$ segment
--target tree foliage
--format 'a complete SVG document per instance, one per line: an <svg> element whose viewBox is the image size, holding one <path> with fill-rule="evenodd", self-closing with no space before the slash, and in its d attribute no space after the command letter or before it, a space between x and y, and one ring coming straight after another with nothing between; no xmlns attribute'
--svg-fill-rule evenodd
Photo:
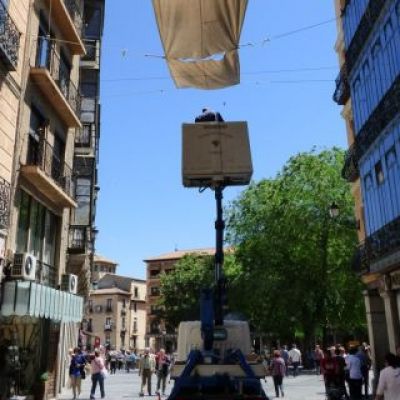
<svg viewBox="0 0 400 400"><path fill-rule="evenodd" d="M199 320L200 316L200 299L201 289L213 287L214 283L214 257L195 254L188 254L178 261L172 271L167 274L163 273L160 278L161 284L161 289L160 304L162 307L161 317L166 319L170 325L177 326L181 321L194 320ZM234 254L225 254L224 271L228 281L228 289L233 293L234 288L237 287L241 274L240 266L236 265ZM236 296L233 295L230 303L235 305Z"/></svg>
<svg viewBox="0 0 400 400"><path fill-rule="evenodd" d="M228 221L228 238L237 249L236 255L243 269L242 286L245 301L242 307L261 332L268 332L280 336L299 330L309 337L324 326L348 331L362 325L364 317L360 284L358 279L351 270L351 263L357 241L356 229L353 217L353 201L349 186L340 175L344 154L338 148L318 153L314 152L298 154L290 159L275 179L268 179L252 185L230 206ZM333 220L329 215L329 207L334 201L340 206L340 216Z"/></svg>
<svg viewBox="0 0 400 400"><path fill-rule="evenodd" d="M352 259L357 242L356 228L353 213L354 206L349 184L343 180L340 173L344 159L344 152L335 148L319 152L301 153L289 159L281 172L273 179L266 179L253 184L227 208L227 240L236 251L225 257L224 269L228 279L228 299L230 310L239 311L246 315L257 332L268 333L283 340L291 340L295 332L302 332L310 341L325 328L330 327L336 330L350 331L365 324L360 282L351 269ZM189 255L180 260L173 271L161 276L161 301L163 316L171 325L177 326L180 321L199 319L199 301L201 288L213 286L214 258L209 256ZM340 216L334 219L329 216L329 208L334 201L340 208Z"/></svg>

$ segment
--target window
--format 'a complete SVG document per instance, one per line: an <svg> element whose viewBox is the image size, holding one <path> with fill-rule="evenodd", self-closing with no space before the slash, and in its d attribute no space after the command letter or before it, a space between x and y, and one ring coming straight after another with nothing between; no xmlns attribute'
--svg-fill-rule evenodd
<svg viewBox="0 0 400 400"><path fill-rule="evenodd" d="M372 54L373 58L376 58L378 56L381 49L381 42L378 38L372 47Z"/></svg>
<svg viewBox="0 0 400 400"><path fill-rule="evenodd" d="M108 332L106 332L105 335L105 340L106 344L109 344L107 345L111 344L111 334Z"/></svg>
<svg viewBox="0 0 400 400"><path fill-rule="evenodd" d="M93 124L83 124L82 129L76 131L75 142L75 144L79 147L89 147L91 142L91 133L93 128Z"/></svg>
<svg viewBox="0 0 400 400"><path fill-rule="evenodd" d="M157 287L151 287L150 292L152 296L159 296L160 294L160 289Z"/></svg>
<svg viewBox="0 0 400 400"><path fill-rule="evenodd" d="M381 161L380 161L375 164L375 171L376 181L378 185L382 185L384 181L384 173L382 168L382 164Z"/></svg>
<svg viewBox="0 0 400 400"><path fill-rule="evenodd" d="M393 29L391 20L389 19L384 26L384 30L385 40L386 42L389 41L393 34Z"/></svg>
<svg viewBox="0 0 400 400"><path fill-rule="evenodd" d="M138 287L134 287L134 296L135 298L139 297L139 294Z"/></svg>
<svg viewBox="0 0 400 400"><path fill-rule="evenodd" d="M17 232L16 248L17 252L32 252L42 265L42 271L50 269L53 271L47 271L45 275L41 277L43 283L54 285L55 283L55 256L56 240L58 228L58 218L42 205L21 189L18 194L19 208L19 214ZM54 273L50 277L49 272Z"/></svg>
<svg viewBox="0 0 400 400"><path fill-rule="evenodd" d="M125 310L126 306L126 299L123 299L122 302L122 308L124 308Z"/></svg>
<svg viewBox="0 0 400 400"><path fill-rule="evenodd" d="M387 169L390 169L395 166L397 162L397 158L395 146L393 145L386 153L385 158Z"/></svg>
<svg viewBox="0 0 400 400"><path fill-rule="evenodd" d="M107 311L111 311L112 307L112 299L107 299L107 301L106 305Z"/></svg>
<svg viewBox="0 0 400 400"><path fill-rule="evenodd" d="M78 206L75 212L75 216L74 223L78 225L88 225L90 221L90 212L91 190L91 176L80 176L76 179L75 198Z"/></svg>
<svg viewBox="0 0 400 400"><path fill-rule="evenodd" d="M160 271L157 269L153 269L155 270L150 270L150 277L157 277L159 275Z"/></svg>
<svg viewBox="0 0 400 400"><path fill-rule="evenodd" d="M101 34L102 24L102 20L101 7L94 5L89 5L85 3L85 10L84 8L85 22L84 26L85 34L85 38L90 39L95 39L100 38Z"/></svg>
<svg viewBox="0 0 400 400"><path fill-rule="evenodd" d="M364 180L364 185L366 190L370 190L372 187L372 178L371 173L367 173L369 174L365 175Z"/></svg>
<svg viewBox="0 0 400 400"><path fill-rule="evenodd" d="M121 321L121 325L123 329L126 328L126 321L125 317L122 317Z"/></svg>
<svg viewBox="0 0 400 400"><path fill-rule="evenodd" d="M133 331L136 332L137 332L137 319L135 316L133 323Z"/></svg>
<svg viewBox="0 0 400 400"><path fill-rule="evenodd" d="M109 326L111 326L112 322L111 321L111 317L107 317L106 320L105 324Z"/></svg>
<svg viewBox="0 0 400 400"><path fill-rule="evenodd" d="M135 301L131 301L131 307L130 305L131 310L134 310L132 311L137 312L137 303Z"/></svg>

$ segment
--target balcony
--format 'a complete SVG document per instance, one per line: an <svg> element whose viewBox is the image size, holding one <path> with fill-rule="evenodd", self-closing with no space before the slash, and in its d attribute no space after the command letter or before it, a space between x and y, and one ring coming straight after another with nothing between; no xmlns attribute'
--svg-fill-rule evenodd
<svg viewBox="0 0 400 400"><path fill-rule="evenodd" d="M105 310L105 312L110 313L114 310L112 308L111 306L107 306Z"/></svg>
<svg viewBox="0 0 400 400"><path fill-rule="evenodd" d="M52 146L47 141L43 139L37 142L31 138L28 149L28 155L26 164L21 167L21 175L46 197L55 204L61 207L78 207L73 198L73 190L72 169L56 155Z"/></svg>
<svg viewBox="0 0 400 400"><path fill-rule="evenodd" d="M0 229L7 229L9 222L10 200L10 183L0 177Z"/></svg>
<svg viewBox="0 0 400 400"><path fill-rule="evenodd" d="M45 0L50 10L51 8L51 15L54 21L54 23L60 30L63 36L63 38L73 54L81 55L85 55L85 47L81 39L82 27L82 17L83 11L80 5L80 0Z"/></svg>
<svg viewBox="0 0 400 400"><path fill-rule="evenodd" d="M89 227L85 226L70 226L69 233L69 243L68 247L69 253L80 254L86 253L87 246L88 240L88 231Z"/></svg>
<svg viewBox="0 0 400 400"><path fill-rule="evenodd" d="M38 39L37 54L35 64L30 70L30 75L32 79L47 100L54 108L61 120L69 127L82 127L79 117L81 100L81 97L76 87L70 78L70 69L66 62L57 51L55 45L48 39L43 37Z"/></svg>
<svg viewBox="0 0 400 400"><path fill-rule="evenodd" d="M112 331L112 324L107 324L107 322L104 326L104 331Z"/></svg>
<svg viewBox="0 0 400 400"><path fill-rule="evenodd" d="M400 261L400 216L371 235L367 237L365 241L359 245L359 262L355 265L360 270L356 271L362 273L371 272L380 272L395 265L398 265Z"/></svg>
<svg viewBox="0 0 400 400"><path fill-rule="evenodd" d="M346 152L345 157L344 165L342 171L342 177L349 182L355 182L359 176L359 169L358 162L359 158L357 152L358 154L358 149L357 144L353 143Z"/></svg>
<svg viewBox="0 0 400 400"><path fill-rule="evenodd" d="M11 18L7 10L4 5L0 1L0 59L9 71L13 71L17 70L19 48L20 42L20 34L15 24Z"/></svg>
<svg viewBox="0 0 400 400"><path fill-rule="evenodd" d="M93 66L93 63L96 65L94 65L97 69L99 67L100 55L100 42L99 40L95 40L85 39L85 46L86 54L82 57L81 61L81 65L86 66L84 65Z"/></svg>
<svg viewBox="0 0 400 400"><path fill-rule="evenodd" d="M337 78L336 79L336 88L333 96L333 100L339 105L345 105L348 100L350 97L350 87L347 73L346 64L344 64Z"/></svg>

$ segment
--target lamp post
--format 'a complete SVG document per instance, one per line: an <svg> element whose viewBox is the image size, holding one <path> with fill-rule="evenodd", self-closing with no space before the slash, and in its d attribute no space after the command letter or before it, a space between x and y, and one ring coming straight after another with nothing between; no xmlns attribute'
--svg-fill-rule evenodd
<svg viewBox="0 0 400 400"><path fill-rule="evenodd" d="M322 278L324 281L321 287L327 288L328 270L328 255L329 233L329 220L335 219L339 216L340 212L338 205L333 201L326 213L325 211L325 215L323 223L323 228L321 234L321 262ZM327 301L326 297L327 293L327 290L324 290L322 294L323 296L322 303L323 317L322 338L322 342L324 349L327 345L327 333L328 329L327 306Z"/></svg>

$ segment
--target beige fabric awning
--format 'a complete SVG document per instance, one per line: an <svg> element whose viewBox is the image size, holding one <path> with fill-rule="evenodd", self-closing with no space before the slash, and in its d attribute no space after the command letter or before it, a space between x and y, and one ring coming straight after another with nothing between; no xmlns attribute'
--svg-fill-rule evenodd
<svg viewBox="0 0 400 400"><path fill-rule="evenodd" d="M214 89L233 85L239 83L240 77L239 57L237 52L241 30L247 6L248 0L153 0L153 5L166 58L173 78L177 87L195 87L205 89Z"/></svg>

